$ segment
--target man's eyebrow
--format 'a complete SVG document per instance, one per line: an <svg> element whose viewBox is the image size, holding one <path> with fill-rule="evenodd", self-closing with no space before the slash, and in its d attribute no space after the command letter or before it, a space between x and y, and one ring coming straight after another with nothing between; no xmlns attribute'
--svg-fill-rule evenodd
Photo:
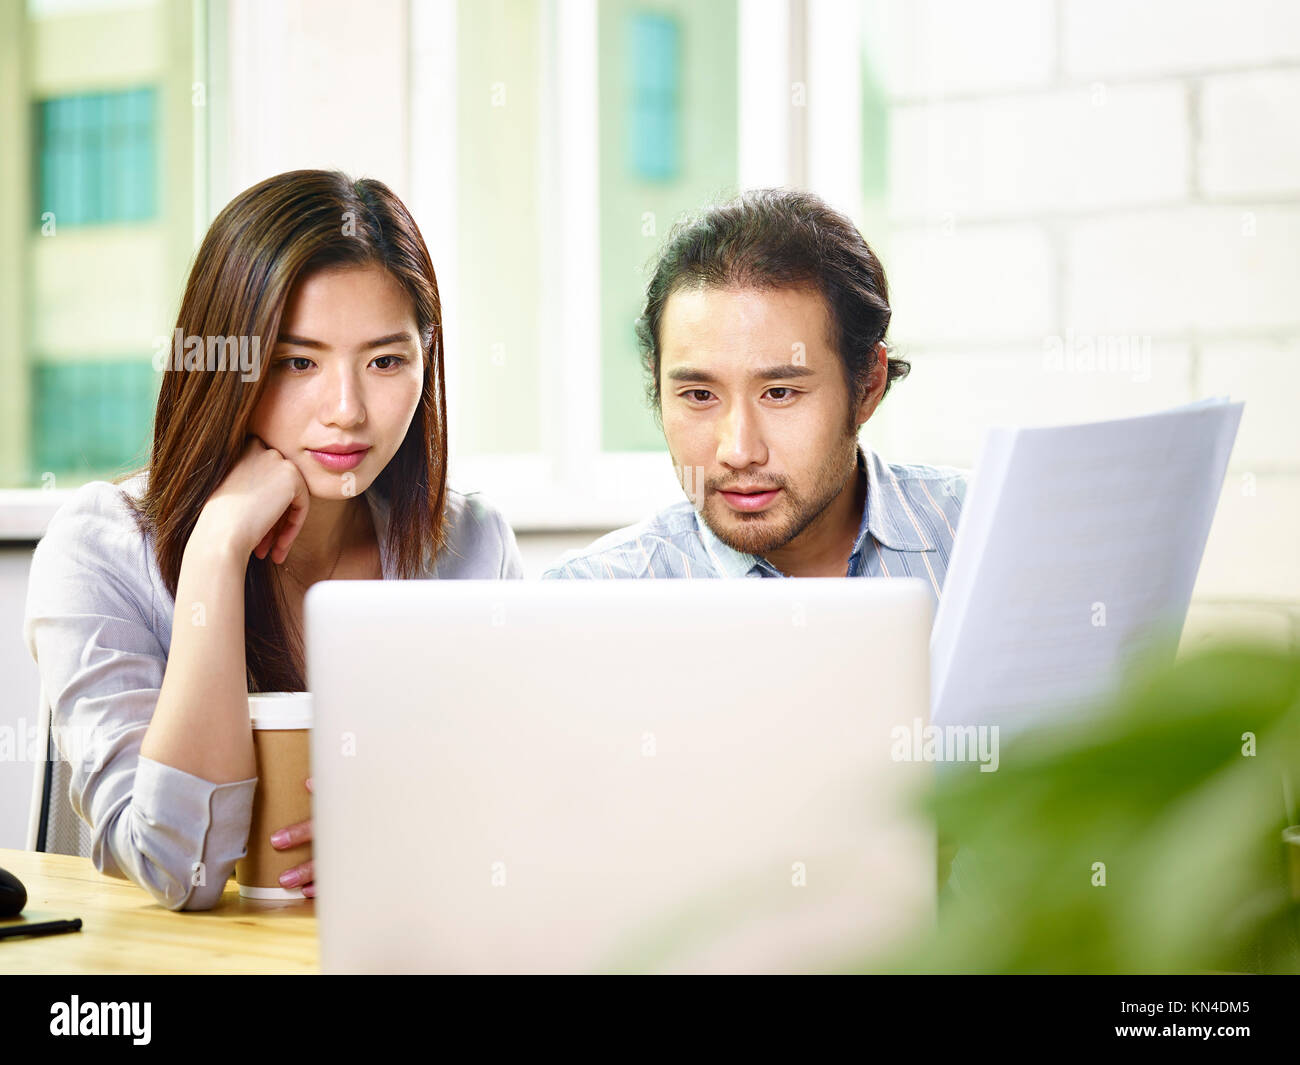
<svg viewBox="0 0 1300 1065"><path fill-rule="evenodd" d="M409 342L413 339L408 331L402 331L377 338L361 345L361 350L367 350L391 344ZM318 349L324 349L328 346L320 341L282 333L277 336L276 343Z"/></svg>
<svg viewBox="0 0 1300 1065"><path fill-rule="evenodd" d="M817 371L805 365L788 364L761 368L754 371L749 375L750 380L764 380L789 379L816 375ZM689 367L678 367L668 371L666 376L669 380L677 382L706 383L717 383L718 379L712 374L706 371Z"/></svg>

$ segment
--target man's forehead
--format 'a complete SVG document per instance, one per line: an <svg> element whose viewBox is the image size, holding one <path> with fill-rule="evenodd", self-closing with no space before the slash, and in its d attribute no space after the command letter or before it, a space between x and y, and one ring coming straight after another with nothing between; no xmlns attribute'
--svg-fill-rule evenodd
<svg viewBox="0 0 1300 1065"><path fill-rule="evenodd" d="M702 360L723 361L727 368L745 372L783 361L816 370L835 357L829 348L829 315L824 298L813 288L728 288L696 287L675 291L666 302L660 325L661 360L664 371L672 364Z"/></svg>

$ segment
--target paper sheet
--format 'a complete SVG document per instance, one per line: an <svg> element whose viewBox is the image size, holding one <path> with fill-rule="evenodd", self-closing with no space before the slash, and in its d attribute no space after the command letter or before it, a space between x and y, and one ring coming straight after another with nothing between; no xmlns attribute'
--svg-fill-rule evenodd
<svg viewBox="0 0 1300 1065"><path fill-rule="evenodd" d="M1107 696L1135 657L1172 655L1180 634L1244 406L1220 398L1141 417L1049 428L992 429L970 482L931 639L932 720L940 725L996 723L1014 727L1045 714L1076 712Z"/></svg>

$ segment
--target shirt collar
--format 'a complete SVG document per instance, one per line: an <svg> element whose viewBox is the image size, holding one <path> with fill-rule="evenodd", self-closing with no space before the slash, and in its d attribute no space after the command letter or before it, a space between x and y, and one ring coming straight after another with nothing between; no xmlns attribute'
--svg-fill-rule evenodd
<svg viewBox="0 0 1300 1065"><path fill-rule="evenodd" d="M723 578L743 578L756 568L767 571L772 575L780 575L771 564L762 558L738 551L719 540L700 516L695 510L695 518L705 550L710 556Z"/></svg>
<svg viewBox="0 0 1300 1065"><path fill-rule="evenodd" d="M874 451L858 446L858 477L865 467L867 482L866 504L850 558L859 556L866 548L869 535L886 548L899 551L929 551L935 548L920 532L912 518L896 476ZM745 578L756 568L772 576L783 575L765 559L735 550L718 539L696 511L695 518L704 546L724 578Z"/></svg>
<svg viewBox="0 0 1300 1065"><path fill-rule="evenodd" d="M868 482L867 502L863 526L855 543L855 553L863 548L867 531L884 547L898 551L931 551L936 549L920 530L896 476L888 465L873 451L859 447L859 461L866 466Z"/></svg>

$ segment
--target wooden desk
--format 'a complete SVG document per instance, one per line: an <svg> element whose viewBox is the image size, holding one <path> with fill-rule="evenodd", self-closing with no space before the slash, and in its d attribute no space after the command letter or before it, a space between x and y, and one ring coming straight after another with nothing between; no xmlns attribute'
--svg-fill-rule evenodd
<svg viewBox="0 0 1300 1065"><path fill-rule="evenodd" d="M20 917L0 920L1 926L81 917L82 931L30 938L0 939L0 974L150 973L211 974L225 973L300 974L320 972L314 899L287 902L243 900L232 877L218 905L209 911L173 912L157 904L144 890L131 882L101 875L88 858L0 849L0 866L17 876L27 889L28 903Z"/></svg>

